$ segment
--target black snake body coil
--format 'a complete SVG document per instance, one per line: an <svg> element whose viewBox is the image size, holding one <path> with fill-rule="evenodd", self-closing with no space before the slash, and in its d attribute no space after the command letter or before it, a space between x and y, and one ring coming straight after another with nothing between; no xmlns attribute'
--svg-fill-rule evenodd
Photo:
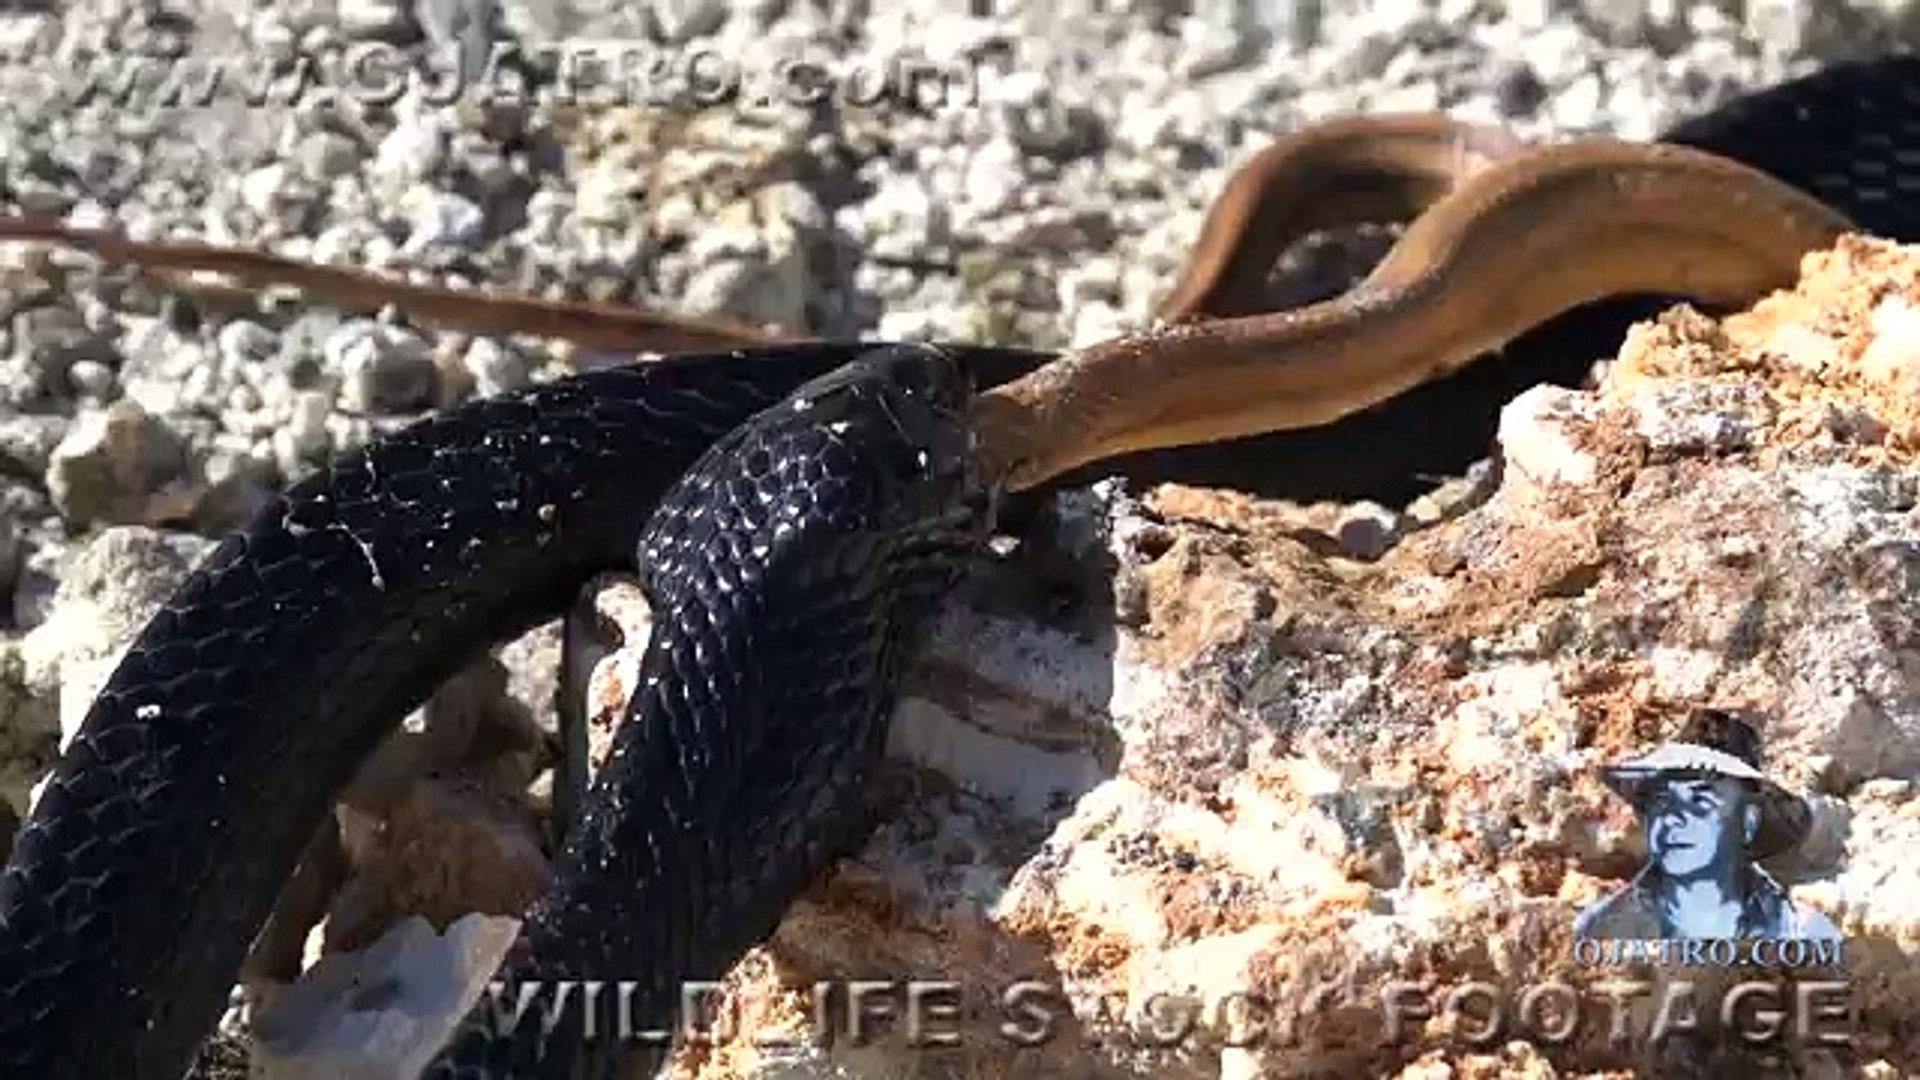
<svg viewBox="0 0 1920 1080"><path fill-rule="evenodd" d="M580 1039L583 1017L567 1014L554 1038L541 1037L552 1022L531 1009L513 1026L496 1007L585 972L617 973L631 997L603 996L593 1030L615 1034L634 1018L674 1018L685 979L718 980L749 946L772 934L792 897L864 838L864 791L883 750L897 677L974 546L985 538L988 491L974 474L965 410L971 386L955 359L933 348L897 347L863 355L726 436L668 493L640 539L639 559L656 620L628 710L586 815L559 867L562 886L535 906L501 970L500 1001L484 999L427 1075L445 1080L463 1077L615 1075L625 1052L659 1049Z"/></svg>
<svg viewBox="0 0 1920 1080"><path fill-rule="evenodd" d="M178 1078L219 1013L247 948L309 837L359 763L438 684L493 643L557 615L591 574L626 563L642 539L659 627L617 756L596 783L598 804L564 855L559 887L530 917L503 973L507 980L565 976L652 980L661 995L682 979L716 975L769 930L806 879L861 837L856 790L875 757L893 680L929 605L985 519L976 479L968 475L961 370L986 385L1033 367L1045 354L986 349L885 349L828 343L708 355L591 374L450 410L392 435L290 488L247 528L225 540L140 632L94 704L19 837L0 883L0 1072L7 1077ZM1828 200L1873 233L1920 239L1920 62L1902 57L1830 69L1680 126L1669 137L1755 165ZM610 1075L619 1062L611 1046L539 1041L537 1030L500 1031L477 1009L434 1067L439 1076ZM1560 324L1616 334L1636 308L1600 305ZM672 1000L637 1002L640 1022L663 1019ZM805 382L809 408L774 407Z"/></svg>
<svg viewBox="0 0 1920 1080"><path fill-rule="evenodd" d="M512 972L625 959L633 977L671 978L668 959L704 966L742 929L786 906L785 886L842 842L801 828L817 801L828 810L865 761L846 749L882 699L913 622L889 597L911 598L924 575L956 565L953 507L967 455L951 412L961 391L950 357L929 350L816 345L685 358L598 373L448 411L372 445L289 489L246 529L224 540L139 634L101 692L20 835L0 886L0 1076L177 1079L224 1005L236 971L304 844L356 767L407 711L490 644L559 614L591 573L631 563L650 511L709 447L725 447L684 481L645 535L668 636L649 651L650 699L666 727L630 723L598 789L614 798L595 810L565 859L573 867L613 864L626 878L573 872L525 928ZM736 727L728 699L764 720L767 701L769 665L783 669L784 726ZM812 378L826 377L809 407L740 426ZM597 903L648 917L619 920L629 940L581 918ZM635 837L663 820L622 818L648 797L681 835ZM976 366L1023 369L1038 355L981 348ZM817 587L830 592L825 610L793 605ZM644 854L669 839L680 846L656 863ZM726 603L762 605L745 622ZM734 459L747 475L718 475ZM775 783L783 753L789 786Z"/></svg>

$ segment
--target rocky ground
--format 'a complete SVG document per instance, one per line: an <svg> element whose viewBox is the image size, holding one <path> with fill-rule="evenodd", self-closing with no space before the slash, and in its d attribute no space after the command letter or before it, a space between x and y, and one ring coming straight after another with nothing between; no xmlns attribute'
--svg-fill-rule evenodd
<svg viewBox="0 0 1920 1080"><path fill-rule="evenodd" d="M1718 321L1682 307L1639 327L1593 390L1538 387L1509 403L1500 420L1500 475L1377 557L1355 557L1271 503L1170 484L1137 499L1109 488L1069 500L1031 546L1063 548L1079 566L1080 599L1045 618L1008 614L1002 598L1031 571L1000 563L951 612L896 724L899 789L883 796L887 824L865 854L818 888L728 985L741 1035L682 1060L689 1075L845 1075L1472 1076L1728 1075L1905 1076L1920 1068L1914 891L1916 704L1911 684L1920 417L1913 407L1920 249L1853 239L1808 261L1800 288ZM1700 974L1581 964L1569 938L1574 913L1619 887L1645 857L1633 813L1598 781L1599 767L1668 737L1702 705L1738 713L1762 730L1771 771L1810 800L1808 838L1768 865L1796 899L1830 915L1847 936L1846 1045L1701 1035L1641 1046L1666 991ZM910 979L929 970L956 982L961 1040L933 1055L898 1027L869 1046L809 1054L755 1044L814 1031L813 980ZM1073 1004L1070 1037L1019 1048L996 1025L1017 1017L1002 994L1027 980ZM1520 1021L1528 991L1578 996L1577 1027L1553 1036ZM1479 983L1507 1016L1494 1035L1439 1006L1447 992ZM602 664L591 700L598 729L615 720L628 652ZM598 590L599 608L633 640L645 637L629 585ZM1608 1042L1607 985L1640 981L1624 1044ZM1396 1028L1382 996L1410 993L1437 1015ZM1064 611L1111 613L1089 624Z"/></svg>
<svg viewBox="0 0 1920 1080"><path fill-rule="evenodd" d="M1068 493L1044 519L1051 573L1026 562L954 610L903 714L883 834L736 974L754 1024L793 1020L772 979L946 976L983 986L1030 974L1086 1002L1246 985L1294 1001L1334 971L1346 1003L1303 1015L1285 1048L1223 1048L1218 1031L1169 1056L1083 1017L1084 1032L1021 1058L988 1039L942 1059L888 1045L774 1055L734 1044L678 1063L700 1075L937 1072L1244 1075L1301 1071L1577 1075L1635 1064L1591 1046L1487 1049L1385 1040L1362 1001L1387 977L1526 979L1559 969L1570 914L1632 867L1632 820L1586 777L1587 764L1657 736L1680 701L1736 705L1768 715L1773 754L1821 797L1819 841L1790 870L1798 891L1865 941L1855 1056L1800 1060L1800 1070L1916 1070L1910 872L1917 721L1905 681L1911 520L1912 257L1856 246L1819 264L1801 295L1724 326L1678 316L1641 333L1597 394L1536 390L1502 417L1503 476L1485 470L1412 506L1289 508L1191 487ZM1230 169L1277 131L1335 112L1438 107L1538 134L1647 134L1744 88L1911 37L1905 9L1788 2L1728 6L1492 3L1031 5L573 4L358 0L278 5L91 3L0 11L0 195L10 207L444 280L640 302L809 330L1062 345L1142 322ZM0 244L0 587L0 791L17 811L129 634L210 542L288 480L422 412L604 361L548 342L465 337L272 301L235 310L66 253ZM514 911L545 872L521 790L543 811L556 788L538 751L554 728L560 629L549 626L466 675L370 766L315 853L317 873L255 965L264 986L297 966L307 915L328 909L327 946L430 954L430 940L382 935L403 916ZM260 59L484 56L511 40L527 55L613 37L650 41L672 105L613 107L556 93L370 106L373 76L258 104L230 96L175 109L138 81L119 101L99 86L192 70L241 77ZM911 54L969 75L927 109L847 93L831 118L754 99L785 58L816 56L851 82ZM302 984L271 1033L282 1075L347 1060L325 976ZM617 662L588 689L597 708L618 695ZM738 94L710 81L716 57L736 65ZM582 603L622 604L616 582Z"/></svg>

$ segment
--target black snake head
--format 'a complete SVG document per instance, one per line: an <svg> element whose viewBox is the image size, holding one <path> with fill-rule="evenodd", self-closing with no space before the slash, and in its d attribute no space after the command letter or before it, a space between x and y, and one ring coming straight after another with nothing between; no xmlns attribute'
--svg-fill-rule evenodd
<svg viewBox="0 0 1920 1080"><path fill-rule="evenodd" d="M856 502L890 520L871 522L875 528L890 529L928 514L930 499L943 503L961 489L970 494L981 485L974 467L973 434L966 411L973 386L963 363L949 350L921 344L888 344L861 353L841 367L805 383L788 398L741 427L709 453L714 456L745 455L749 472L779 472L784 460L842 453L858 456L865 467L849 472L874 487ZM755 456L765 459L766 470L753 468Z"/></svg>
<svg viewBox="0 0 1920 1080"><path fill-rule="evenodd" d="M931 345L878 345L830 372L810 380L718 441L663 500L641 542L638 559L654 582L678 579L687 564L706 559L707 546L739 533L741 521L765 518L775 522L768 542L778 548L787 534L776 523L807 524L813 538L803 543L832 545L834 559L859 559L854 550L874 543L890 547L909 537L966 533L977 537L990 519L991 493L976 460L970 412L971 380L963 362L952 352Z"/></svg>
<svg viewBox="0 0 1920 1080"><path fill-rule="evenodd" d="M882 529L914 528L916 523L950 514L957 503L961 514L984 526L993 496L976 455L976 436L968 411L974 380L959 356L948 349L922 344L896 344L873 349L836 371L805 385L789 401L795 405L804 400L828 434L845 433L866 461L876 497L872 503L888 520L875 523Z"/></svg>
<svg viewBox="0 0 1920 1080"><path fill-rule="evenodd" d="M972 451L963 419L973 382L957 357L948 350L929 345L899 344L874 347L837 369L802 386L788 399L787 408L813 417L813 423L827 427L880 424L892 429L863 442L891 458L888 471L914 479L930 470L965 463Z"/></svg>

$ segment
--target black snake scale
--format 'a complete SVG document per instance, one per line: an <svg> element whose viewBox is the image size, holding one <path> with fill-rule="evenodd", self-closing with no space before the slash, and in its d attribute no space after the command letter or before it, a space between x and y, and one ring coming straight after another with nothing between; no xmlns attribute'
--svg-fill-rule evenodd
<svg viewBox="0 0 1920 1080"><path fill-rule="evenodd" d="M630 563L649 512L703 451L803 383L871 350L850 344L693 357L591 374L443 413L384 440L291 488L248 528L226 539L141 632L105 686L19 837L0 887L0 1072L7 1076L178 1077L223 1006L236 969L301 848L358 762L441 681L493 642L559 613L593 571ZM729 535L704 554L756 557ZM815 482L818 476L782 461L777 476ZM831 398L872 409L873 396L850 391ZM979 351L987 361L1019 363L1022 353ZM857 415L857 433L893 431ZM678 535L671 526L652 533L671 550ZM756 871L781 852L767 850L749 860ZM825 407L805 415L827 424L839 419ZM576 917L564 904L551 909L563 925ZM806 490L781 505L806 510Z"/></svg>
<svg viewBox="0 0 1920 1080"><path fill-rule="evenodd" d="M1045 358L1021 350L893 348L828 343L699 356L592 374L450 410L382 440L290 488L245 529L225 540L140 633L99 695L20 836L0 882L0 1068L6 1077L177 1078L218 1015L249 942L333 796L399 718L484 647L558 614L590 574L629 562L639 542L662 619L616 760L595 783L595 806L564 855L559 887L530 916L503 975L655 979L638 1021L663 1021L677 980L715 975L769 930L803 882L862 835L856 792L876 753L897 667L988 512L965 464L964 382L998 383ZM1669 137L1752 163L1829 200L1874 233L1920 239L1920 60L1896 58L1834 68L1680 125ZM499 1032L483 1005L429 1072L439 1077L610 1075L618 1064L609 1044L541 1039L537 1023ZM1576 332L1583 347L1613 340L1639 307L1612 303L1582 309L1506 350L1510 355ZM820 376L801 409L786 396Z"/></svg>
<svg viewBox="0 0 1920 1080"><path fill-rule="evenodd" d="M646 590L659 614L613 754L594 784L602 793L569 844L560 872L578 883L537 904L501 971L500 1002L517 1002L522 981L537 994L582 971L626 971L631 999L605 995L596 1030L618 1032L622 1011L655 1018L677 1010L682 979L718 979L748 947L772 933L793 896L863 838L864 789L883 748L898 673L986 527L988 490L973 476L964 409L971 387L954 358L925 347L879 350L802 388L795 397L724 439L665 498L638 543ZM480 1006L427 1076L442 1078L524 1075L612 1076L620 1062L614 1042L531 1038L497 1030L490 1000ZM538 1015L526 1019L524 1035L540 1031ZM580 1032L577 1013L562 1030Z"/></svg>

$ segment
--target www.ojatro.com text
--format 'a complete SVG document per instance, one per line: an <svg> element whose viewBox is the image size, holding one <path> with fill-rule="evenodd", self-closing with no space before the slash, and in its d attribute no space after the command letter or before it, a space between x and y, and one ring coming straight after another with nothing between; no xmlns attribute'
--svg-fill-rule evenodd
<svg viewBox="0 0 1920 1080"><path fill-rule="evenodd" d="M220 101L256 106L294 103L322 93L364 106L390 107L407 97L433 107L467 101L498 104L528 101L537 96L555 103L599 107L649 107L693 110L837 107L869 110L889 108L947 109L977 105L982 98L982 66L967 60L934 60L907 52L841 54L798 48L757 57L704 45L671 47L641 40L581 38L534 46L498 41L478 51L449 48L404 49L379 41L353 42L323 53L174 55L113 52L79 55L50 72L66 98L76 103L103 101L131 110L207 106Z"/></svg>

